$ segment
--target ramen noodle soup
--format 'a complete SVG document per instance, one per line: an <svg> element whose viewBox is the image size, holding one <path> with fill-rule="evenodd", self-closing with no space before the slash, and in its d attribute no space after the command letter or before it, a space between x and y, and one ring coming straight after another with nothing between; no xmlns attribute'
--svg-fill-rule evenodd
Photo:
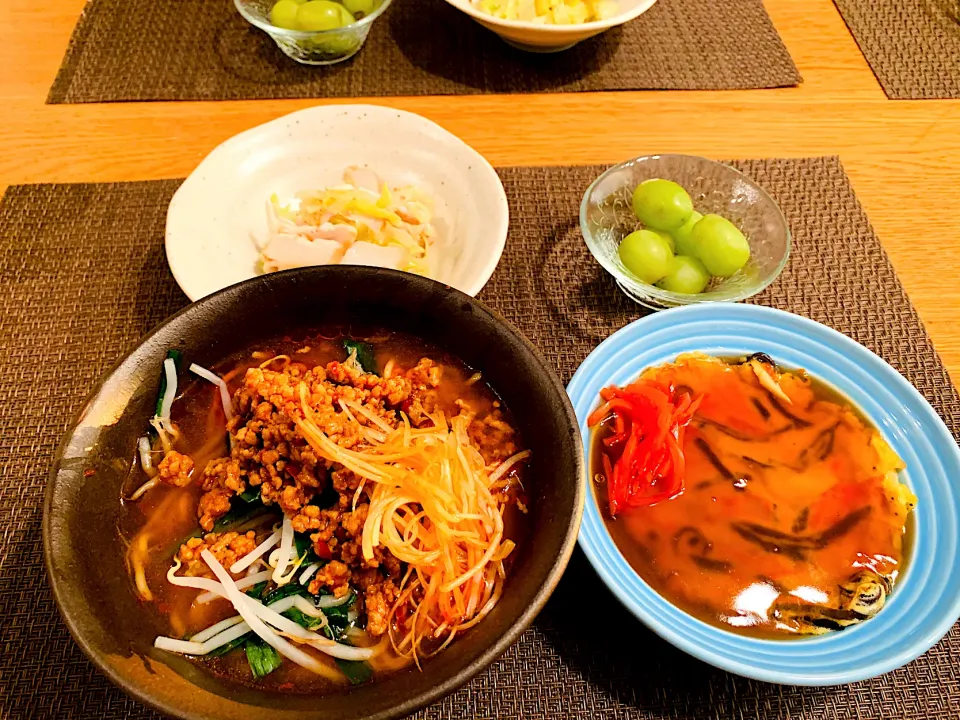
<svg viewBox="0 0 960 720"><path fill-rule="evenodd" d="M631 566L653 589L681 609L710 624L758 637L822 634L859 623L881 610L903 568L909 536L908 516L916 500L897 475L905 467L878 432L836 392L801 371L782 371L764 354L730 360L697 355L681 356L674 362L649 369L630 387L604 389L602 406L589 418L594 428L593 483L612 538Z"/></svg>
<svg viewBox="0 0 960 720"><path fill-rule="evenodd" d="M208 368L190 365L174 350L166 357L156 413L139 444L137 460L124 493L120 527L133 590L167 630L155 643L157 649L186 656L223 678L282 692L321 692L426 661L484 619L502 596L516 543L522 540L526 497L521 486L528 456L508 410L481 376L454 358L409 336L386 332L365 332L362 339L330 327L303 340L284 339L253 348Z"/></svg>

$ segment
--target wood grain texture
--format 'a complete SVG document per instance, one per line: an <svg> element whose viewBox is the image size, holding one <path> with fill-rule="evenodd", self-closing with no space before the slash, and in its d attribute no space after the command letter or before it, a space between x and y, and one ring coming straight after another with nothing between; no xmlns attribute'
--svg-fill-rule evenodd
<svg viewBox="0 0 960 720"><path fill-rule="evenodd" d="M718 158L752 158L839 154L868 215L955 381L960 379L960 255L957 220L960 211L960 101L890 101L884 95L831 0L766 0L766 8L806 82L798 88L715 92L644 92L377 99L373 101L423 114L461 137L497 165L608 163L649 152L682 152ZM238 132L297 109L321 103L300 100L52 106L43 104L85 0L5 0L5 22L0 24L0 188L12 183L132 180L184 176L217 144ZM864 277L865 302L869 302L870 277Z"/></svg>

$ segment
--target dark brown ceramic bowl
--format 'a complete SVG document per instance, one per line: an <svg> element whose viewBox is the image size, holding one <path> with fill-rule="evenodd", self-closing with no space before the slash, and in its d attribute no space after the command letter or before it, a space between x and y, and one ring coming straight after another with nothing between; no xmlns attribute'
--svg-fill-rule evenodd
<svg viewBox="0 0 960 720"><path fill-rule="evenodd" d="M101 381L60 445L46 494L43 523L45 559L56 602L74 638L94 663L115 683L142 702L170 715L191 720L321 720L382 719L404 716L459 687L504 652L531 623L555 587L571 555L579 527L584 499L584 464L576 419L563 387L548 364L519 332L479 301L445 285L400 272L356 267L305 269L264 276L234 286L199 301L162 324ZM221 681L179 657L153 649L154 637L166 631L150 611L137 603L127 576L117 529L120 491L157 396L162 360L169 347L183 350L185 363L211 364L227 355L276 336L314 328L327 323L372 325L409 332L450 352L481 372L509 406L532 454L530 536L519 549L503 598L484 621L420 670L407 669L375 683L324 696L271 694Z"/></svg>

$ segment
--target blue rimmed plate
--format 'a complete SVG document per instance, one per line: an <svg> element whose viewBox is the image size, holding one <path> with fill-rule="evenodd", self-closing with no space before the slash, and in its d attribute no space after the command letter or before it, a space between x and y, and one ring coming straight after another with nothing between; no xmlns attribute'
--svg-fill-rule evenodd
<svg viewBox="0 0 960 720"><path fill-rule="evenodd" d="M637 377L644 368L674 360L679 353L697 351L726 357L764 351L784 366L801 368L837 389L866 414L908 466L903 478L918 497L911 557L887 604L874 618L846 630L808 639L767 640L738 635L699 621L675 607L646 584L631 568L609 537L594 494L589 492L578 542L597 572L622 603L647 626L683 651L724 670L764 681L797 685L836 685L858 681L886 673L917 658L945 635L960 616L960 450L943 422L915 388L882 359L849 338L819 323L785 312L758 306L718 303L686 307L660 312L628 325L600 344L581 365L567 388L580 424L585 453L589 458L588 414L597 406L599 389L610 384L622 385Z"/></svg>

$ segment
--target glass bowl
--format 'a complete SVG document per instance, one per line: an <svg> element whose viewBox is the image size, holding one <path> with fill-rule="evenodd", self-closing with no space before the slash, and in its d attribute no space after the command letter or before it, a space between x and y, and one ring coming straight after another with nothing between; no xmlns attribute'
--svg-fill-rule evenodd
<svg viewBox="0 0 960 720"><path fill-rule="evenodd" d="M615 165L598 177L588 188L581 203L580 218L581 231L590 251L628 297L645 306L656 309L716 301L736 302L751 297L769 285L781 272L789 256L791 237L787 222L777 204L763 188L734 168L702 157L679 155L654 155L637 158ZM632 192L642 181L653 178L663 178L679 183L691 196L695 209L703 214L716 213L733 222L745 235L750 246L751 256L745 267L728 279L713 278L704 293L686 294L667 291L644 282L626 268L619 259L618 245L626 235L642 227L632 211Z"/></svg>
<svg viewBox="0 0 960 720"><path fill-rule="evenodd" d="M267 33L285 54L300 63L310 65L331 65L345 60L356 54L364 44L373 22L388 8L393 0L374 0L374 10L349 26L323 31L303 31L280 28L270 22L270 11L277 0L234 0L235 7L248 22Z"/></svg>

